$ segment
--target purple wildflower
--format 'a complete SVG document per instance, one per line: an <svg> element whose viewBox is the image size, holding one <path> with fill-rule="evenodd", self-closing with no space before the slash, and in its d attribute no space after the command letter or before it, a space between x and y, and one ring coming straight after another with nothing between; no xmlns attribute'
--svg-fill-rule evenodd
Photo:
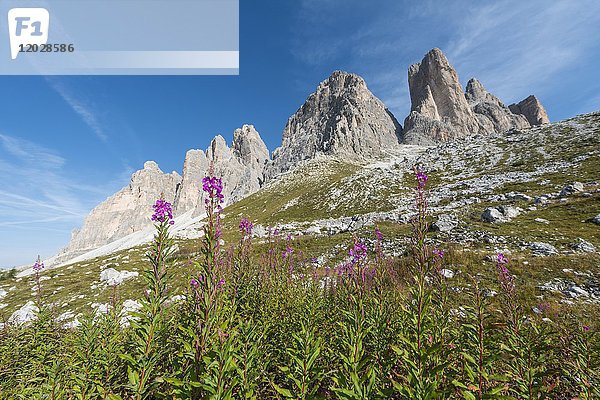
<svg viewBox="0 0 600 400"><path fill-rule="evenodd" d="M365 258L366 258L367 252L367 247L363 241L361 240L356 240L353 247L349 250L349 255L351 258L351 264L354 265L358 264L359 262Z"/></svg>
<svg viewBox="0 0 600 400"><path fill-rule="evenodd" d="M428 181L428 177L425 173L421 171L417 171L416 176L418 184L418 188L421 189L423 189L424 188L427 181Z"/></svg>
<svg viewBox="0 0 600 400"><path fill-rule="evenodd" d="M585 325L583 325L582 328L584 332L586 332L590 331L591 328L589 326Z"/></svg>
<svg viewBox="0 0 600 400"><path fill-rule="evenodd" d="M502 253L498 253L497 256L497 264L499 265L503 265L508 263L508 260L506 256Z"/></svg>
<svg viewBox="0 0 600 400"><path fill-rule="evenodd" d="M433 250L433 252L434 256L439 258L441 259L443 258L445 254L444 250L438 249L437 248Z"/></svg>
<svg viewBox="0 0 600 400"><path fill-rule="evenodd" d="M242 218L239 225L239 228L241 232L244 236L251 236L253 228L253 226L252 222L245 218Z"/></svg>
<svg viewBox="0 0 600 400"><path fill-rule="evenodd" d="M544 302L537 305L537 309L542 313L543 313L547 312L550 308L550 304L548 302Z"/></svg>
<svg viewBox="0 0 600 400"><path fill-rule="evenodd" d="M41 262L39 258L37 259L33 266L33 270L37 272L41 271L45 267L43 262Z"/></svg>
<svg viewBox="0 0 600 400"><path fill-rule="evenodd" d="M194 288L198 288L200 284L200 282L194 278L192 278L190 282L190 285Z"/></svg>
<svg viewBox="0 0 600 400"><path fill-rule="evenodd" d="M378 241L381 241L385 238L377 225L374 232L376 237Z"/></svg>
<svg viewBox="0 0 600 400"><path fill-rule="evenodd" d="M223 202L224 197L222 193L223 187L221 178L207 176L202 179L202 187L203 191L207 193L210 199L218 199L219 203Z"/></svg>
<svg viewBox="0 0 600 400"><path fill-rule="evenodd" d="M219 286L219 287L224 285L225 283L225 281L223 277L218 283L217 286Z"/></svg>
<svg viewBox="0 0 600 400"><path fill-rule="evenodd" d="M157 222L164 222L168 221L170 225L174 224L172 212L172 207L170 203L162 199L158 199L154 205L153 204L154 213L151 218L152 221Z"/></svg>
<svg viewBox="0 0 600 400"><path fill-rule="evenodd" d="M499 272L499 279L501 287L507 294L512 294L515 288L514 279L510 271L506 267L507 262L508 264L508 259L502 253L498 253L497 258L497 262L496 267Z"/></svg>
<svg viewBox="0 0 600 400"><path fill-rule="evenodd" d="M282 256L284 259L289 257L293 252L293 248L291 247L289 243L286 245L286 249L282 252Z"/></svg>

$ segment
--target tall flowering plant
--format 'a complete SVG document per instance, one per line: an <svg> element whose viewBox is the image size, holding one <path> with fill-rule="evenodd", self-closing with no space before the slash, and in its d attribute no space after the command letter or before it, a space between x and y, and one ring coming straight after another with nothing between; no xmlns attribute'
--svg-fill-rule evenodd
<svg viewBox="0 0 600 400"><path fill-rule="evenodd" d="M150 250L146 255L151 268L144 271L143 275L146 285L144 296L141 300L141 310L134 315L138 318L131 321L135 338L135 344L131 353L120 356L128 362L128 372L129 388L134 399L143 399L153 397L157 392L162 378L159 370L161 362L164 356L166 345L165 333L169 324L165 312L165 303L167 295L168 266L172 259L174 251L174 244L169 232L170 228L174 223L171 203L159 198L152 207L154 211L151 218L155 225L156 232Z"/></svg>
<svg viewBox="0 0 600 400"><path fill-rule="evenodd" d="M226 280L221 258L221 215L224 198L221 178L210 175L202 179L202 188L207 218L204 226L201 247L201 259L194 263L195 270L190 280L188 304L189 310L188 318L183 321L180 330L185 333L182 344L184 351L182 355L185 361L181 367L184 380L176 379L179 393L185 397L198 398L205 398L209 396L216 398L230 398L234 385L231 377L235 367L232 343L234 336L230 330L235 306L227 302L225 290L231 282Z"/></svg>
<svg viewBox="0 0 600 400"><path fill-rule="evenodd" d="M36 301L39 310L41 307L42 300L41 279L41 271L45 268L44 264L41 260L39 255L32 267L35 275L34 275L36 291Z"/></svg>
<svg viewBox="0 0 600 400"><path fill-rule="evenodd" d="M342 329L340 340L342 345L341 364L339 372L332 379L334 383L333 390L339 398L367 399L378 395L376 383L377 379L377 372L371 356L366 348L371 333L372 325L369 319L370 303L367 294L375 269L369 267L368 258L368 248L363 240L355 238L352 246L348 251L348 260L338 267L338 282L343 283L342 288L339 293L345 296L345 302L349 304L348 308L342 311L344 318L340 325Z"/></svg>
<svg viewBox="0 0 600 400"><path fill-rule="evenodd" d="M502 293L504 306L503 310L506 320L506 327L504 331L504 340L501 344L501 348L505 356L504 360L506 365L507 374L510 378L511 383L507 388L509 392L517 398L540 398L547 395L552 389L552 375L556 372L548 366L558 365L558 360L553 360L549 349L554 340L548 326L538 324L535 319L527 317L522 311L518 300L514 277L508 268L509 260L504 254L498 253L496 259L496 267L498 274L498 282Z"/></svg>
<svg viewBox="0 0 600 400"><path fill-rule="evenodd" d="M415 169L416 186L415 191L416 214L412 221L411 251L413 259L410 270L412 277L410 284L410 299L405 307L405 315L407 319L400 336L400 344L392 347L398 357L398 368L403 371L402 378L393 382L394 390L404 398L419 399L434 398L440 394L438 390L442 382L440 376L448 364L442 351L444 343L445 326L439 326L444 322L440 311L444 311L444 295L438 290L443 288L438 284L443 281L439 275L442 271L441 267L444 254L439 250L432 250L426 242L427 233L429 229L428 216L428 202L426 192L426 184L429 178L423 171Z"/></svg>

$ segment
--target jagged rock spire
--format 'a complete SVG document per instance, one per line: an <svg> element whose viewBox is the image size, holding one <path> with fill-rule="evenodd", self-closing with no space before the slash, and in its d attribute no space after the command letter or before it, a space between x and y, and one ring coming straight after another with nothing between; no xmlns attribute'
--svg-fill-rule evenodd
<svg viewBox="0 0 600 400"><path fill-rule="evenodd" d="M273 162L268 169L268 175L272 176L290 169L303 160L310 159L322 154L342 156L348 159L359 159L379 156L388 148L398 145L401 126L381 101L370 92L363 78L357 75L341 71L334 71L331 76L322 82L295 114L290 117L283 133L282 144L273 154Z"/></svg>
<svg viewBox="0 0 600 400"><path fill-rule="evenodd" d="M509 109L515 114L519 114L524 116L529 122L532 126L550 123L550 121L545 109L537 97L533 95L527 96L527 98L516 104L510 104Z"/></svg>

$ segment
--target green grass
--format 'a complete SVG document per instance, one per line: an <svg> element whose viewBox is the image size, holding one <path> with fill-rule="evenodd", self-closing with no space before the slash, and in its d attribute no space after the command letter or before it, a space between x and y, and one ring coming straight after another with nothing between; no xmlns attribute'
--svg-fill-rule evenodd
<svg viewBox="0 0 600 400"><path fill-rule="evenodd" d="M600 194L596 193L591 197L575 196L569 197L566 203L556 202L546 205L538 206L537 210L525 212L508 223L494 224L484 223L479 219L484 209L492 204L479 204L468 213L468 223L475 229L489 232L497 235L510 237L527 241L542 241L561 246L567 246L572 243L578 238L582 238L600 248L600 230L597 226L587 221L599 213ZM548 224L537 222L537 218L548 220ZM526 206L523 202L515 205Z"/></svg>

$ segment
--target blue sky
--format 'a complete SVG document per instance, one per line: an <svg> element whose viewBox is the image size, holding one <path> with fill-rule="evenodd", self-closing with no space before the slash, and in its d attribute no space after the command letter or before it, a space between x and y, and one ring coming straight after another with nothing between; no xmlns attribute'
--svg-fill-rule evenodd
<svg viewBox="0 0 600 400"><path fill-rule="evenodd" d="M363 75L372 91L383 100L401 123L411 107L407 87L407 68L434 46L442 49L456 68L463 86L470 77L476 77L507 104L536 93L553 121L600 109L600 2L595 0L561 1L447 1L353 0L240 0L240 76L106 77L0 77L3 95L0 99L0 208L0 267L32 262L38 253L47 258L68 242L71 230L79 226L91 208L128 183L130 174L149 159L157 161L164 171L181 171L185 152L191 148L206 148L213 135L221 134L230 141L234 129L245 123L254 124L271 150L279 145L286 120L325 77L338 68Z"/></svg>

